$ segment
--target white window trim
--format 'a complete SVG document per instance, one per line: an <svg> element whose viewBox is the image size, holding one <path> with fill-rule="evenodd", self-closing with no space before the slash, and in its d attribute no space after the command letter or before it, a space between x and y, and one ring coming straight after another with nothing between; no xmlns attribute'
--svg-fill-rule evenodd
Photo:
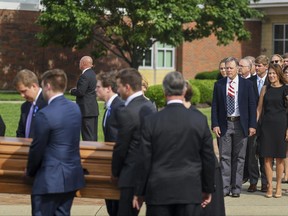
<svg viewBox="0 0 288 216"><path fill-rule="evenodd" d="M288 44L288 38L286 39L285 40L286 34L285 36L286 30L287 27L288 29L288 23L274 23L273 26L273 42L272 40L273 44L273 53L276 53L276 52L275 47L275 42L277 41L282 42L283 49L283 53L277 53L277 54L283 55L282 54L286 53L285 48L285 43ZM282 39L275 39L275 27L276 25L283 26L284 26L284 30Z"/></svg>
<svg viewBox="0 0 288 216"><path fill-rule="evenodd" d="M153 69L154 59L156 63L156 69L175 69L175 47L169 48L166 47L162 48L157 48L157 43L154 43L150 49L151 51L151 66L145 66L145 59L141 62L143 62L142 65L139 66L139 68L144 69ZM158 55L157 55L154 57L156 51L157 54L158 50L163 50L165 52L164 57L165 59L166 55L166 51L172 51L172 67L158 67L157 65L158 59ZM156 50L155 51L155 52L152 51Z"/></svg>

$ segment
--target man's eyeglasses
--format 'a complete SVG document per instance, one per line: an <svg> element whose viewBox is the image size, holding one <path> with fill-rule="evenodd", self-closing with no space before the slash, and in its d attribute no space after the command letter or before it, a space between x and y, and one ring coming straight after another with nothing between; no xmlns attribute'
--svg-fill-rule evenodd
<svg viewBox="0 0 288 216"><path fill-rule="evenodd" d="M276 60L269 62L273 64L279 64L277 63L281 61L279 60Z"/></svg>

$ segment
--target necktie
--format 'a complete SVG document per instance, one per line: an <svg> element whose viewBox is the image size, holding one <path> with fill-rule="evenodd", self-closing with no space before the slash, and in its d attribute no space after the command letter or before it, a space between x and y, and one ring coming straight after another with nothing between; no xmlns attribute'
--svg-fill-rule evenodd
<svg viewBox="0 0 288 216"><path fill-rule="evenodd" d="M261 90L263 85L263 80L261 79L259 79L258 84L258 94L260 95Z"/></svg>
<svg viewBox="0 0 288 216"><path fill-rule="evenodd" d="M235 111L235 90L232 84L233 84L233 81L231 81L228 88L227 101L227 111L228 115L232 115Z"/></svg>
<svg viewBox="0 0 288 216"><path fill-rule="evenodd" d="M32 102L29 113L26 120L25 134L25 138L29 138L31 123L34 109L34 105Z"/></svg>
<svg viewBox="0 0 288 216"><path fill-rule="evenodd" d="M111 109L111 108L112 107L107 107L105 111L103 125L105 128L107 119L110 115Z"/></svg>

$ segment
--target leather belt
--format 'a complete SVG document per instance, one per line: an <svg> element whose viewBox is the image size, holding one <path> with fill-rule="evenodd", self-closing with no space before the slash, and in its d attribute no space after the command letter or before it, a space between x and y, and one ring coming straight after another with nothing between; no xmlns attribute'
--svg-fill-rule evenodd
<svg viewBox="0 0 288 216"><path fill-rule="evenodd" d="M227 120L232 122L239 121L240 120L240 116L230 116L232 117L227 117Z"/></svg>

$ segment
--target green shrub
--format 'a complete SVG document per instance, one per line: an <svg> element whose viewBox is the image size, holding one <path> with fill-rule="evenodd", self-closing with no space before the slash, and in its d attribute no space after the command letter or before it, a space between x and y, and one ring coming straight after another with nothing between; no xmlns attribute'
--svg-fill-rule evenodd
<svg viewBox="0 0 288 216"><path fill-rule="evenodd" d="M199 103L207 103L211 105L212 101L213 93L213 91L215 80L190 80L191 85L197 87L199 89L200 93L200 99Z"/></svg>
<svg viewBox="0 0 288 216"><path fill-rule="evenodd" d="M158 108L164 107L166 103L163 90L162 85L155 85L149 87L145 94L150 100L155 102ZM194 104L198 104L200 101L200 92L199 88L195 85L192 85L193 96L191 100L191 103Z"/></svg>
<svg viewBox="0 0 288 216"><path fill-rule="evenodd" d="M164 107L166 103L164 96L164 94L163 89L161 84L157 85L149 86L146 92L145 91L145 96L149 98L151 101L155 102L158 108Z"/></svg>
<svg viewBox="0 0 288 216"><path fill-rule="evenodd" d="M191 83L193 95L191 101L191 103L195 105L200 103L201 94L199 88L195 85L193 85L191 81L193 80L189 80L190 85Z"/></svg>
<svg viewBox="0 0 288 216"><path fill-rule="evenodd" d="M210 71L202 72L198 73L195 77L195 79L206 80L215 80L217 79L219 74L219 70L212 70L214 71Z"/></svg>

